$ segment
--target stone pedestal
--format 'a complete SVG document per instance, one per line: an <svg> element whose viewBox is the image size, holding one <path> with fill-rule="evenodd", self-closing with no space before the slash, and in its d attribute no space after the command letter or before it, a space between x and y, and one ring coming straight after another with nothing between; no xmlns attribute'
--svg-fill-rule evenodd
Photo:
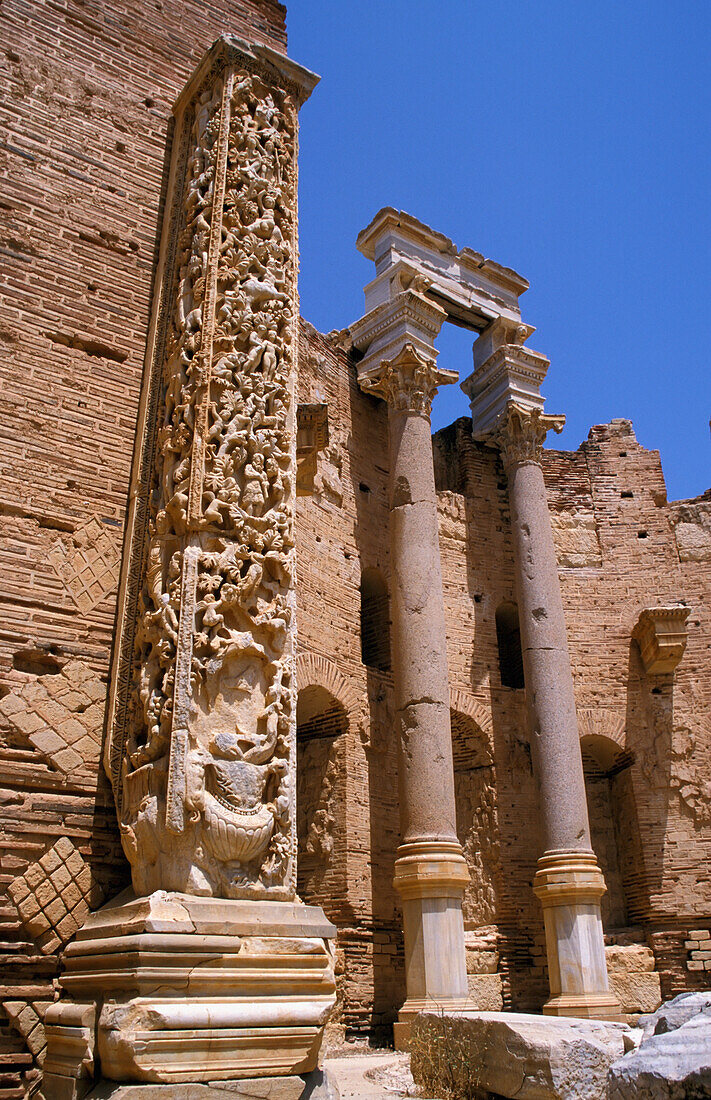
<svg viewBox="0 0 711 1100"><path fill-rule="evenodd" d="M398 848L394 884L402 899L404 932L407 999L394 1026L395 1049L406 1049L413 1020L421 1012L441 1006L451 1012L471 1007L466 970L462 898L470 877L459 843L442 841L404 843Z"/></svg>
<svg viewBox="0 0 711 1100"><path fill-rule="evenodd" d="M436 370L434 352L428 356L408 341L392 360L383 360L360 375L360 386L387 399L389 412L390 482L391 610L394 643L393 662L399 737L399 795L402 842L397 853L394 882L403 902L407 998L395 1029L396 1047L405 1045L412 1019L424 1008L446 1007L450 1012L469 1005L461 898L470 876L457 838L445 626L429 412L437 384L454 380L454 373ZM418 296L412 292L406 296L408 310L416 316ZM423 303L423 310L432 311L431 303Z"/></svg>
<svg viewBox="0 0 711 1100"><path fill-rule="evenodd" d="M600 899L607 888L593 852L570 851L554 853L547 852L538 860L538 868L534 881L534 892L541 902L544 916L551 997L543 1007L544 1015L621 1019L621 1007L613 993L609 991L600 908Z"/></svg>
<svg viewBox="0 0 711 1100"><path fill-rule="evenodd" d="M126 1082L194 1083L307 1073L315 1068L326 1019L335 1002L332 940L336 932L320 909L298 903L233 901L158 891L143 899L124 895L92 916L65 952L61 986L67 998L51 1007L46 1022L48 1041L44 1087L46 1100L52 1100L66 1078L91 1082L93 1066L100 1063L102 1078Z"/></svg>

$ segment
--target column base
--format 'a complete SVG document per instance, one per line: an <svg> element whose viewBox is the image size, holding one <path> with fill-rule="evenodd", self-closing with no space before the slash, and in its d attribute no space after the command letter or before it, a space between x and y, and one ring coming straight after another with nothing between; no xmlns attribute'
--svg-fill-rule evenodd
<svg viewBox="0 0 711 1100"><path fill-rule="evenodd" d="M593 852L571 851L546 852L539 861L534 883L534 892L541 902L544 916L551 997L542 1010L547 1015L622 1020L622 1010L618 1000L609 988L604 949L604 941L599 901L607 888Z"/></svg>
<svg viewBox="0 0 711 1100"><path fill-rule="evenodd" d="M420 1011L453 1012L474 1008L468 996L462 908L462 895L469 881L469 872L459 842L434 840L405 843L399 847L395 867L394 885L402 897L404 926L407 999L400 1012L394 1031L396 1049L406 1049L412 1022Z"/></svg>
<svg viewBox="0 0 711 1100"><path fill-rule="evenodd" d="M336 999L331 942L336 933L319 908L298 903L234 901L158 891L138 900L128 892L91 916L64 953L64 971L60 980L66 999L52 1005L45 1016L48 1044L44 1070L55 1091L45 1096L58 1096L56 1077L65 1079L67 1097L82 1096L94 1078L94 1062L100 1062L102 1081L196 1084L248 1078L306 1074L315 1068L325 1025Z"/></svg>
<svg viewBox="0 0 711 1100"><path fill-rule="evenodd" d="M563 1016L616 1021L626 1021L619 1002L612 992L607 994L567 994L552 998L544 1004L542 1011L544 1015L563 1017Z"/></svg>

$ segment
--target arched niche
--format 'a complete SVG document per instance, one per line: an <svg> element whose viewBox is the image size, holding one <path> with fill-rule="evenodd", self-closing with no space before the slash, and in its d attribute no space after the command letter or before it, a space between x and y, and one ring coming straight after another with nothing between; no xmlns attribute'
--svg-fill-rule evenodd
<svg viewBox="0 0 711 1100"><path fill-rule="evenodd" d="M623 749L618 740L600 732L587 732L580 738L592 845L604 876L607 890L601 901L602 923L606 931L626 927L636 919L635 884L639 882L642 869L637 818L629 769L635 758ZM581 729L590 729L594 723L592 719L581 723Z"/></svg>
<svg viewBox="0 0 711 1100"><path fill-rule="evenodd" d="M298 848L297 857L297 892L305 903L320 905L331 919L335 919L345 894L346 736L348 729L348 718L344 705L322 684L302 684L298 691L297 708L296 820Z"/></svg>
<svg viewBox="0 0 711 1100"><path fill-rule="evenodd" d="M458 837L463 848L471 877L463 899L463 912L466 929L473 929L496 924L498 884L500 880L500 847L495 772L493 759L487 734L469 712L452 708L450 712Z"/></svg>

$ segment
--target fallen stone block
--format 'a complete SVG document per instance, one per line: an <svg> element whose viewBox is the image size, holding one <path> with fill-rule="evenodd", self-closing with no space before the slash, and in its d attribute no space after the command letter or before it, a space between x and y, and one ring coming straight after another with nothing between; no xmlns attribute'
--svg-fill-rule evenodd
<svg viewBox="0 0 711 1100"><path fill-rule="evenodd" d="M638 1033L622 1023L515 1013L483 1012L458 1015L422 1013L413 1024L410 1042L412 1072L415 1082L433 1096L456 1094L484 1099L491 1094L518 1100L607 1100L607 1077L610 1066L636 1045Z"/></svg>
<svg viewBox="0 0 711 1100"><path fill-rule="evenodd" d="M336 1083L326 1070L317 1069L300 1077L295 1075L216 1081L202 1084L190 1083L157 1084L145 1083L122 1084L109 1081L100 1082L85 1100L339 1100L339 1092ZM75 1096L67 1094L73 1100Z"/></svg>
<svg viewBox="0 0 711 1100"><path fill-rule="evenodd" d="M678 1028L699 1014L707 1015L711 1020L711 991L705 992L683 993L661 1005L656 1011L640 1017L639 1026L644 1031L644 1040L653 1035L665 1034Z"/></svg>
<svg viewBox="0 0 711 1100"><path fill-rule="evenodd" d="M638 1049L613 1064L609 1073L609 1100L700 1100L711 1097L711 1016L700 1012L686 1022L670 1031L652 1035L644 1040Z"/></svg>

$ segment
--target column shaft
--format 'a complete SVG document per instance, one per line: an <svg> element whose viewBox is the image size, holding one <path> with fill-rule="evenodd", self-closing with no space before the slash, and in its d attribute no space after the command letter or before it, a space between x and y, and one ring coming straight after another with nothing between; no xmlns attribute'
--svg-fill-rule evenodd
<svg viewBox="0 0 711 1100"><path fill-rule="evenodd" d="M547 1014L615 1018L622 1011L608 984L599 901L606 887L591 846L585 788L567 636L557 566L539 450L549 426L556 426L556 419L510 405L502 418L498 437L507 471L528 718L534 765L539 786L544 853L539 860L534 890L543 905L551 997L543 1009Z"/></svg>
<svg viewBox="0 0 711 1100"><path fill-rule="evenodd" d="M403 843L430 840L457 840L445 624L430 424L427 416L389 408L390 447L390 469L391 614L393 627L395 699L400 730L399 759L400 816Z"/></svg>
<svg viewBox="0 0 711 1100"><path fill-rule="evenodd" d="M534 461L513 467L508 478L521 637L532 747L540 791L544 850L591 849L584 781L577 726L577 720L565 622L542 468Z"/></svg>
<svg viewBox="0 0 711 1100"><path fill-rule="evenodd" d="M438 382L453 380L452 372L437 372L433 361L407 343L392 360L384 360L359 379L363 388L387 399L389 410L391 577L391 611L393 626L393 661L399 753L399 792L402 839L395 865L395 884L403 903L407 999L395 1027L396 1046L401 1047L407 1042L411 1020L422 1008L469 1008L461 898L470 876L457 838L444 609L429 410Z"/></svg>

